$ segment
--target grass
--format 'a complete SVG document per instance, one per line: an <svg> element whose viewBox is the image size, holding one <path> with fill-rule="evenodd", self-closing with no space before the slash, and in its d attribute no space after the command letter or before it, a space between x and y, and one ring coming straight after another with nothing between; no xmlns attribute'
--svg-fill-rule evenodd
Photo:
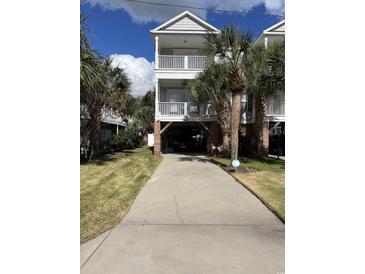
<svg viewBox="0 0 365 274"><path fill-rule="evenodd" d="M285 161L277 159L270 159L264 160L240 157L239 159L242 166L256 169L258 172L250 173L242 173L234 172L230 173L234 178L253 193L272 211L282 220L285 221ZM211 160L215 163L223 167L226 167L230 165L230 160L225 158L217 157L211 157Z"/></svg>
<svg viewBox="0 0 365 274"><path fill-rule="evenodd" d="M125 152L108 155L80 166L80 240L82 244L118 224L126 213L140 190L149 178L160 162L162 157L156 159L148 148L138 148Z"/></svg>

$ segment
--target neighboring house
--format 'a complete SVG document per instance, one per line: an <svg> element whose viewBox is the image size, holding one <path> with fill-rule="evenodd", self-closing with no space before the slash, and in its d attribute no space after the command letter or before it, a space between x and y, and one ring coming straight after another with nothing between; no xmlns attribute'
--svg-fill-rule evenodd
<svg viewBox="0 0 365 274"><path fill-rule="evenodd" d="M126 121L119 116L116 112L111 109L107 108L102 109L101 128L101 140L104 141L110 138L112 134L118 134L119 131L124 129L126 126ZM81 106L81 130L83 130L83 128L87 128L86 126L89 121L89 116L86 109L85 108Z"/></svg>
<svg viewBox="0 0 365 274"><path fill-rule="evenodd" d="M204 69L206 58L203 53L204 43L204 35L208 33L220 33L220 30L189 11L184 11L151 31L155 46L155 112L154 135L154 152L157 156L162 152L185 150L196 152L211 152L222 145L222 138L215 111L210 104L198 105L193 102L189 87L189 83ZM241 134L243 138L251 135L254 121L254 109L253 98L244 94L242 101L242 107ZM281 113L277 113L277 98L273 98L272 107L268 108L268 119L273 122L283 120Z"/></svg>
<svg viewBox="0 0 365 274"><path fill-rule="evenodd" d="M267 144L270 142L269 146L266 150L271 154L280 155L285 155L285 92L283 92L271 97L268 102L267 107L267 112L266 112L268 123L269 128L265 129L270 131L265 135ZM257 40L256 39L255 44L263 44L267 48L269 44L276 43L285 42L285 19L276 24L264 30ZM268 141L267 136L270 136Z"/></svg>

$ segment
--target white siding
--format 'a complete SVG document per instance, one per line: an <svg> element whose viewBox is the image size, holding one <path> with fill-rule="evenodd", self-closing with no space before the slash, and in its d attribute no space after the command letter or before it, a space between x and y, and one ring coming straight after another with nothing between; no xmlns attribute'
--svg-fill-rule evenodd
<svg viewBox="0 0 365 274"><path fill-rule="evenodd" d="M285 23L272 30L269 32L285 32Z"/></svg>
<svg viewBox="0 0 365 274"><path fill-rule="evenodd" d="M173 24L167 27L166 30L181 30L198 31L205 31L206 29L196 22L187 16L185 17Z"/></svg>

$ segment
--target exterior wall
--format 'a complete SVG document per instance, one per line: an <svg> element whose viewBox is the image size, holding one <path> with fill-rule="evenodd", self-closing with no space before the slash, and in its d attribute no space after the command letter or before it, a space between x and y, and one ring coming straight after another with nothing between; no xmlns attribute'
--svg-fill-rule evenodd
<svg viewBox="0 0 365 274"><path fill-rule="evenodd" d="M187 16L177 22L167 27L166 30L175 30L179 31L181 30L200 31L206 31L206 29L202 26L198 24L191 19Z"/></svg>
<svg viewBox="0 0 365 274"><path fill-rule="evenodd" d="M174 93L175 91L178 95L177 101L175 102L184 102L183 99L183 95L190 99L191 98L191 94L189 90L190 89L176 88L172 88L160 87L160 95L159 102L169 102L169 93Z"/></svg>
<svg viewBox="0 0 365 274"><path fill-rule="evenodd" d="M181 48L175 47L177 48L161 48L160 50L160 54L163 55L182 55L193 56L200 55L198 56L204 55L204 52L202 48Z"/></svg>

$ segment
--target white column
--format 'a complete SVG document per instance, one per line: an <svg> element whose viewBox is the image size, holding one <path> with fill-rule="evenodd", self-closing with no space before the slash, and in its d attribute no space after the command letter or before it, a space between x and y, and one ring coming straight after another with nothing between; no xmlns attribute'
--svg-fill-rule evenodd
<svg viewBox="0 0 365 274"><path fill-rule="evenodd" d="M266 50L268 47L268 37L265 37L264 39L264 43Z"/></svg>
<svg viewBox="0 0 365 274"><path fill-rule="evenodd" d="M184 116L188 116L188 113L187 108L188 110L187 106L187 102L184 102Z"/></svg>
<svg viewBox="0 0 365 274"><path fill-rule="evenodd" d="M119 125L117 125L117 129L116 132L118 135L119 131Z"/></svg>
<svg viewBox="0 0 365 274"><path fill-rule="evenodd" d="M159 96L160 98L159 84L158 79L155 79L155 115L156 117L159 113Z"/></svg>
<svg viewBox="0 0 365 274"><path fill-rule="evenodd" d="M184 69L188 69L188 56L184 56Z"/></svg>
<svg viewBox="0 0 365 274"><path fill-rule="evenodd" d="M159 38L156 34L155 39L155 68L157 69L159 66L159 59L158 54L159 56L158 51L159 44L158 42Z"/></svg>

